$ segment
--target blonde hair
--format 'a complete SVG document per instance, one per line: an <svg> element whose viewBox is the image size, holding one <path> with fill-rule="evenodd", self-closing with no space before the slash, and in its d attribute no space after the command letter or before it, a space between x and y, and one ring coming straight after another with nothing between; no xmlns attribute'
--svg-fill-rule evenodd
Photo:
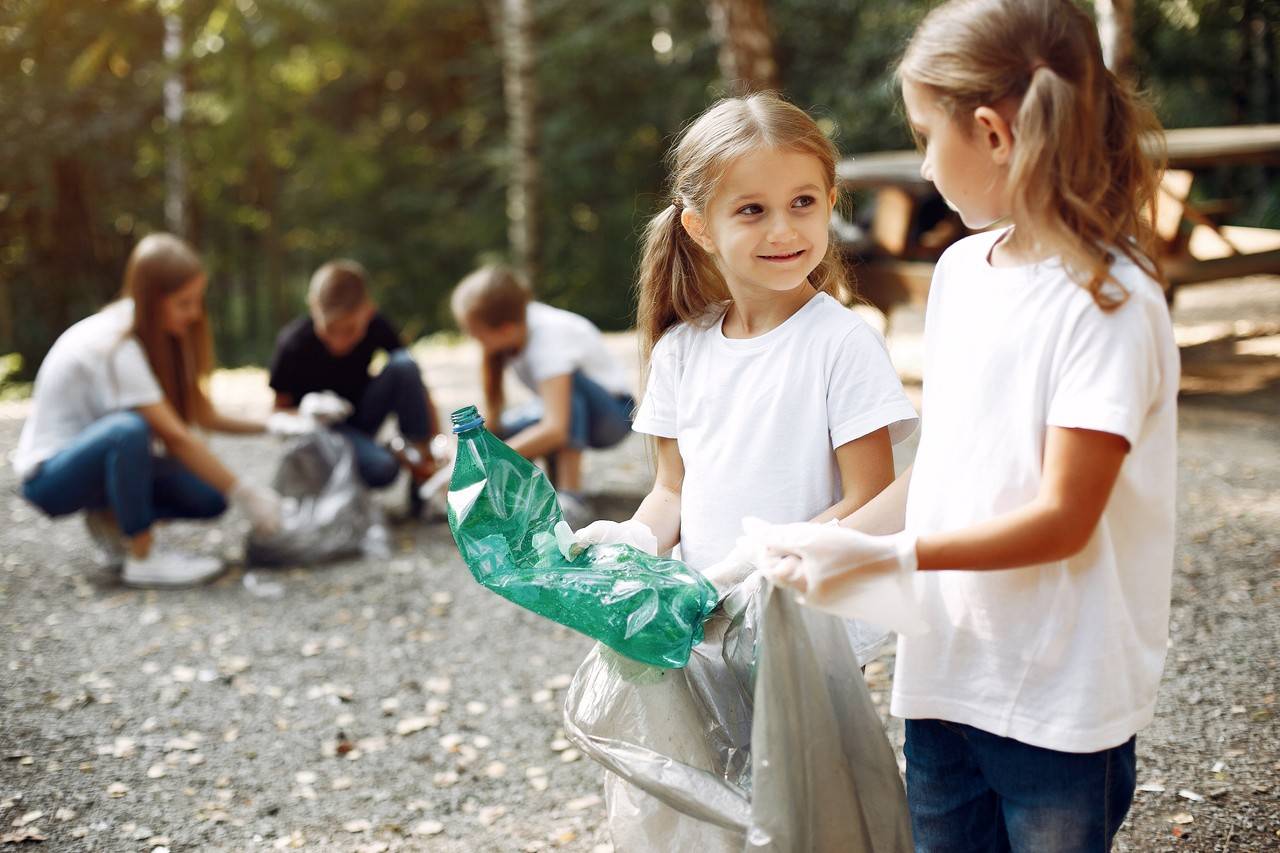
<svg viewBox="0 0 1280 853"><path fill-rule="evenodd" d="M368 275L362 265L352 260L338 259L324 264L316 270L309 282L308 303L327 321L352 313L364 305L368 299L366 280Z"/></svg>
<svg viewBox="0 0 1280 853"><path fill-rule="evenodd" d="M686 128L668 155L671 201L649 221L644 231L638 281L638 323L643 366L662 333L677 323L702 321L712 309L727 307L731 295L712 257L687 234L681 222L682 208L704 211L719 182L736 159L755 150L773 148L810 154L820 161L828 190L836 186L837 150L807 113L772 93L757 93L746 97L724 99L713 105ZM814 288L846 300L849 290L847 275L833 235L822 260L807 278Z"/></svg>
<svg viewBox="0 0 1280 853"><path fill-rule="evenodd" d="M1111 275L1112 252L1119 251L1158 280L1154 233L1143 212L1153 201L1161 165L1143 145L1144 135L1159 145L1163 140L1158 119L1130 86L1105 67L1096 28L1088 15L1071 0L952 0L932 10L916 30L897 69L898 78L924 87L953 120L965 121L975 108L1013 100L1019 105L1010 128L1015 141L1008 174L1014 223L1041 251L1060 257L1067 270L1105 311L1124 303L1129 294Z"/></svg>
<svg viewBox="0 0 1280 853"><path fill-rule="evenodd" d="M526 322L526 310L532 298L531 289L523 277L513 269L499 265L489 265L480 268L467 275L456 285L450 299L451 309L460 328L477 323L487 328L495 328L506 324ZM501 412L503 397L502 381L508 355L503 353L485 353L482 370L483 387L488 411L491 417L498 417Z"/></svg>
<svg viewBox="0 0 1280 853"><path fill-rule="evenodd" d="M206 272L195 251L183 240L169 233L155 233L143 238L132 251L125 268L122 296L134 301L134 322L132 333L140 342L167 400L185 422L203 423L212 410L204 387L214 365L212 342L207 316L205 312L177 339L162 328L161 312L164 301Z"/></svg>

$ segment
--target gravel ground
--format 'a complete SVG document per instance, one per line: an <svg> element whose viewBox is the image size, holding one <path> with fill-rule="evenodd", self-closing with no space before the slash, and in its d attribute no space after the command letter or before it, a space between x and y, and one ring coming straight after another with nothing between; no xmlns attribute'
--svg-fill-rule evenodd
<svg viewBox="0 0 1280 853"><path fill-rule="evenodd" d="M398 523L393 528L393 558L287 570L246 572L239 559L244 524L233 518L213 527L174 524L162 532L166 542L226 555L234 566L206 589L161 593L129 590L95 566L79 520L48 521L20 500L8 465L0 478L0 847L28 835L35 849L80 850L543 850L610 850L599 796L601 771L562 741L560 707L565 685L590 643L496 598L470 580L443 523ZM1188 376L1181 413L1179 534L1169 659L1156 722L1139 736L1139 793L1116 848L1124 850L1274 850L1280 847L1280 767L1276 699L1280 638L1280 279L1187 289L1179 298L1179 332ZM630 439L621 448L589 459L588 475L604 515L627 515L646 483L643 445ZM417 350L443 410L471 400L475 350L440 343ZM215 450L254 480L268 481L279 446L272 440L214 438ZM217 376L214 396L232 408L261 409L266 403L260 372L232 371ZM918 345L918 316L895 316L891 346L907 377ZM0 449L13 449L27 407L22 403L0 406ZM892 650L868 670L874 697L883 709L893 665ZM631 339L615 335L611 345L629 358ZM901 723L887 720L890 738L900 742Z"/></svg>

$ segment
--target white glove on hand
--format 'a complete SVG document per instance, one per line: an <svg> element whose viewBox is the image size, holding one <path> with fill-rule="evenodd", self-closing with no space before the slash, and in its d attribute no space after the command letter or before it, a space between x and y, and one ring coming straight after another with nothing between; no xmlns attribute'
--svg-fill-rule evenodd
<svg viewBox="0 0 1280 853"><path fill-rule="evenodd" d="M318 429L322 426L312 418L303 416L293 412L277 411L269 415L265 424L266 431L273 436L290 437L308 434Z"/></svg>
<svg viewBox="0 0 1280 853"><path fill-rule="evenodd" d="M626 544L657 557L658 545L656 536L648 526L641 522L633 519L621 522L598 520L575 532L574 539L575 556L588 546L608 544Z"/></svg>
<svg viewBox="0 0 1280 853"><path fill-rule="evenodd" d="M354 410L350 402L331 391L310 392L302 397L298 407L298 413L304 417L312 418L319 423L326 425L337 423L346 419Z"/></svg>
<svg viewBox="0 0 1280 853"><path fill-rule="evenodd" d="M229 502L237 507L250 521L254 531L266 535L274 534L280 529L282 500L280 495L273 489L238 480L228 493Z"/></svg>
<svg viewBox="0 0 1280 853"><path fill-rule="evenodd" d="M749 577L765 562L758 558L759 546L747 537L741 537L728 555L720 561L701 572L715 587L721 597L727 594L731 589L745 581Z"/></svg>
<svg viewBox="0 0 1280 853"><path fill-rule="evenodd" d="M912 579L917 566L915 537L905 532L888 536L872 536L839 526L808 523L769 525L754 519L746 519L743 525L748 537L764 554L764 573L777 584L795 589L801 596L804 604L850 619L857 619L907 634L928 631L915 601Z"/></svg>

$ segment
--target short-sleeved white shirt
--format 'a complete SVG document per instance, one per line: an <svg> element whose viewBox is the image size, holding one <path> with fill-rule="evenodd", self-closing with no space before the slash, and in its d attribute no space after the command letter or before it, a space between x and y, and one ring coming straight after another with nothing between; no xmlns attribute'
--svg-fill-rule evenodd
<svg viewBox="0 0 1280 853"><path fill-rule="evenodd" d="M1176 404L1180 366L1167 305L1159 285L1127 258L1116 259L1111 272L1130 295L1121 308L1105 313L1056 261L1013 268L992 268L987 256L1002 231L967 237L946 251L934 273L926 315L923 411L925 418L908 494L907 529L917 535L961 529L1028 505L1038 494L1048 427L1089 429L1120 435L1131 445L1107 505L1088 546L1070 559L1015 570L919 572L916 581L932 632L900 639L891 710L898 717L947 719L1048 749L1089 753L1121 744L1152 719L1167 643L1175 516Z"/></svg>
<svg viewBox="0 0 1280 853"><path fill-rule="evenodd" d="M895 443L912 434L918 415L906 397L879 334L856 314L820 292L777 328L751 339L729 339L723 333L721 316L704 326L687 323L672 327L653 349L647 386L633 428L638 432L677 440L685 471L681 498L680 557L694 569L706 569L727 555L742 532L741 519L751 515L776 523L803 521L821 513L842 498L842 485L833 449L887 426Z"/></svg>
<svg viewBox="0 0 1280 853"><path fill-rule="evenodd" d="M623 365L606 347L602 334L592 322L577 314L537 302L528 304L526 313L527 337L525 347L510 363L519 380L537 394L541 383L549 379L579 371L610 393L618 396L632 393Z"/></svg>
<svg viewBox="0 0 1280 853"><path fill-rule="evenodd" d="M76 323L59 336L41 364L35 380L31 413L23 427L14 459L14 467L20 478L29 478L41 463L58 453L86 428L101 418L114 412L157 403L163 400L163 393L139 341L132 335L134 308L132 300L125 299L111 303L98 312Z"/></svg>

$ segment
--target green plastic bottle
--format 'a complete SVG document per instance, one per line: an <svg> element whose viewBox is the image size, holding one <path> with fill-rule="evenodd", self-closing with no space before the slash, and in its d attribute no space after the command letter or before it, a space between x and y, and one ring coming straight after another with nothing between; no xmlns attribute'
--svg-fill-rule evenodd
<svg viewBox="0 0 1280 853"><path fill-rule="evenodd" d="M448 497L448 521L462 557L478 582L514 603L593 638L638 661L666 668L685 667L692 647L702 641L702 623L717 603L717 593L710 582L678 561L653 556L627 545L592 545L571 558L560 552L554 529L563 520L554 489L541 470L487 431L474 405L453 412L452 423L459 442Z"/></svg>

